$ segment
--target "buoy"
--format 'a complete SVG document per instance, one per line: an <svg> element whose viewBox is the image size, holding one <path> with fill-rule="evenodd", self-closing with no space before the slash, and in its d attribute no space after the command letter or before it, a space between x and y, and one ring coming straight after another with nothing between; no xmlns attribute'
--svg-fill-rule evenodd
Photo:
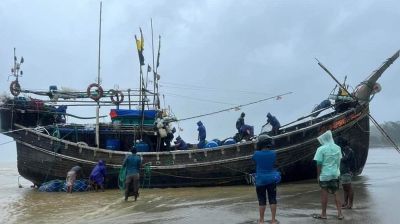
<svg viewBox="0 0 400 224"><path fill-rule="evenodd" d="M103 90L101 86L100 85L96 83L93 83L89 85L87 89L87 93L88 97L96 101L98 101L103 95ZM91 89L93 88L97 88L97 95L93 94L92 93Z"/></svg>

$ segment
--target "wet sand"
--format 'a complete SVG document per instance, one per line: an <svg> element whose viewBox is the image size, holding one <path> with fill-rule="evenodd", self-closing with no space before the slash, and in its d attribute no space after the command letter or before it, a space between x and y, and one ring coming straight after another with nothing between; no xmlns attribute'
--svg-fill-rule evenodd
<svg viewBox="0 0 400 224"><path fill-rule="evenodd" d="M18 175L14 164L1 163L0 168L0 180L2 184L0 191L0 223L183 223L256 223L258 216L258 206L254 187L247 186L197 188L142 189L137 202L132 201L124 202L122 192L118 190L108 190L104 192L91 192L67 194L63 193L42 193L29 188L30 184L27 180L20 181L24 188L18 188L17 179ZM399 215L397 206L400 201L400 197L396 194L400 181L400 155L393 149L371 149L367 164L362 175L356 178L353 184L355 195L355 202L352 210L343 210L345 219L341 221L336 219L336 211L333 204L333 197L329 197L328 214L328 220L316 220L311 217L312 213L320 213L319 189L315 180L282 184L278 186L278 210L277 219L282 223L397 223ZM266 219L270 217L267 208Z"/></svg>

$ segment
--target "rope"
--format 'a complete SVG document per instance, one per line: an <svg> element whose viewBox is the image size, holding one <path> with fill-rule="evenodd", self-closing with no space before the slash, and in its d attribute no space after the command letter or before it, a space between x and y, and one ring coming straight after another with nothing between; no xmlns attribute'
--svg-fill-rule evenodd
<svg viewBox="0 0 400 224"><path fill-rule="evenodd" d="M273 99L278 98L285 95L291 94L294 92L286 92L288 93L281 94L274 96L263 99L256 101L245 104L243 104L236 106L221 110L213 112L200 115L190 117L176 120L176 121L180 121L189 120L201 117L212 115L237 109L243 107L258 103L269 100Z"/></svg>
<svg viewBox="0 0 400 224"><path fill-rule="evenodd" d="M20 131L24 130L35 129L33 128L23 128L19 129L9 131L1 132L0 133L1 134L6 134Z"/></svg>
<svg viewBox="0 0 400 224"><path fill-rule="evenodd" d="M8 141L3 143L0 143L0 147L2 145L4 145L15 141L13 140Z"/></svg>
<svg viewBox="0 0 400 224"><path fill-rule="evenodd" d="M222 177L208 178L194 177L184 176L168 174L162 172L156 171L152 171L152 172L160 174L167 176L180 178L185 179L191 179L206 180L210 180L227 179L232 179L236 177L242 177L242 175L240 176L236 176Z"/></svg>

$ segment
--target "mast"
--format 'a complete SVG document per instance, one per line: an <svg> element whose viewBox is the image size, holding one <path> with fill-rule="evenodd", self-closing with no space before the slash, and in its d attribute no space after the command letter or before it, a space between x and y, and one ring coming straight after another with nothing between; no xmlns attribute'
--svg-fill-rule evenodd
<svg viewBox="0 0 400 224"><path fill-rule="evenodd" d="M156 84L155 81L156 83L156 78L154 72L155 67L154 48L154 42L153 29L152 18L151 21L151 27L152 43L152 56L153 68L152 66L153 70L153 107L156 108L155 101L155 96L156 98L155 93Z"/></svg>
<svg viewBox="0 0 400 224"><path fill-rule="evenodd" d="M157 58L156 67L157 68L153 69L155 81L155 91L157 102L156 108L159 110L160 108L160 99L159 94L158 77L159 79L158 71L160 55L161 41L161 37L159 34L159 40L158 51Z"/></svg>
<svg viewBox="0 0 400 224"><path fill-rule="evenodd" d="M100 87L100 66L101 60L100 62L101 56L101 25L102 7L102 3L100 0L100 8L99 27L99 32L98 51L98 70L97 83ZM97 101L96 114L96 140L95 138L96 147L99 148L100 146L99 127L99 111L100 107L99 100Z"/></svg>

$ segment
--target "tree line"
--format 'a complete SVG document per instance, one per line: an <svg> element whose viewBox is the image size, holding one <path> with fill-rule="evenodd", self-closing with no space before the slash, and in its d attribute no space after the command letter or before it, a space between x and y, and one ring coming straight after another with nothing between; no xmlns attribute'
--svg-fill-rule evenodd
<svg viewBox="0 0 400 224"><path fill-rule="evenodd" d="M388 147L393 146L386 139L379 131L376 127L375 125L371 125L370 128L370 147ZM398 146L400 143L400 121L392 122L394 121L390 121L379 125L381 125L381 126L387 133Z"/></svg>

